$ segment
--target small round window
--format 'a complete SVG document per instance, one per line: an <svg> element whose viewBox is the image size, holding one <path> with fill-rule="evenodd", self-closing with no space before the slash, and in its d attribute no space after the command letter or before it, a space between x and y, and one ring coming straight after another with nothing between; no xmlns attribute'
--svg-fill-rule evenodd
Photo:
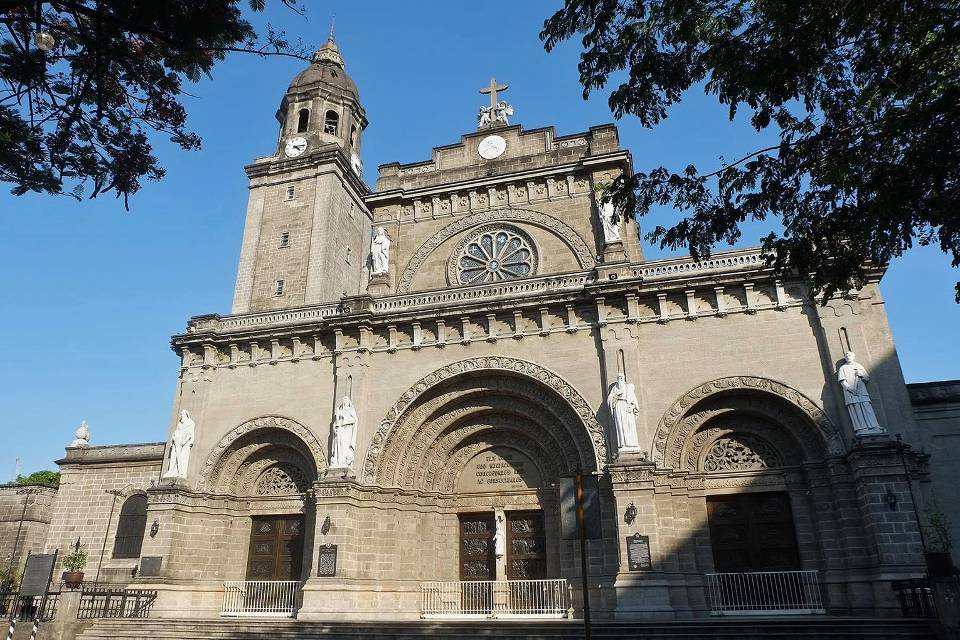
<svg viewBox="0 0 960 640"><path fill-rule="evenodd" d="M515 229L500 227L480 231L468 237L456 260L458 284L480 284L527 277L535 273L536 259L529 237Z"/></svg>

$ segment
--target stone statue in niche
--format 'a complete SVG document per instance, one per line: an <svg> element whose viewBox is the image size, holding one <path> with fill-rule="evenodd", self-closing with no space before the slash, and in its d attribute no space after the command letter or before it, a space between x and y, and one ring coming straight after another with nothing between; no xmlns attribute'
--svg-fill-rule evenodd
<svg viewBox="0 0 960 640"><path fill-rule="evenodd" d="M503 515L497 515L496 520L495 530L493 538L494 548L495 557L501 557L505 555L506 539L505 521Z"/></svg>
<svg viewBox="0 0 960 640"><path fill-rule="evenodd" d="M845 403L856 435L872 435L886 433L885 429L881 427L876 417L866 385L870 378L864 367L855 361L855 354L848 351L845 355L845 363L838 369L838 380L843 390Z"/></svg>
<svg viewBox="0 0 960 640"><path fill-rule="evenodd" d="M75 433L75 439L67 446L71 448L85 448L89 447L89 442L91 435L87 424L85 420L82 420L81 424Z"/></svg>
<svg viewBox="0 0 960 640"><path fill-rule="evenodd" d="M612 202L607 201L600 204L599 211L604 237L605 244L608 244L622 241L621 236L620 222L619 218L616 214L614 206Z"/></svg>
<svg viewBox="0 0 960 640"><path fill-rule="evenodd" d="M608 409L613 419L616 430L618 453L640 451L637 433L636 418L639 414L639 404L635 391L635 386L631 383L626 383L624 374L619 374L616 382L612 385L607 398Z"/></svg>
<svg viewBox="0 0 960 640"><path fill-rule="evenodd" d="M373 275L384 274L389 271L389 253L391 242L389 238L381 226L377 230L371 241L371 256L372 268L371 272Z"/></svg>
<svg viewBox="0 0 960 640"><path fill-rule="evenodd" d="M163 475L163 478L175 479L187 477L188 465L191 450L194 444L195 424L187 410L181 410L177 426L172 435L168 450L169 452L167 468Z"/></svg>
<svg viewBox="0 0 960 640"><path fill-rule="evenodd" d="M351 468L355 455L357 431L357 413L349 397L345 396L336 410L332 427L330 453L330 468Z"/></svg>

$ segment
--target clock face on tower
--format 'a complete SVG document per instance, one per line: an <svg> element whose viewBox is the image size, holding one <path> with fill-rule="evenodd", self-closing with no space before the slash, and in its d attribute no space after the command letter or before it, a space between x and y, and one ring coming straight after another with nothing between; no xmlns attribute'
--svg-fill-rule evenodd
<svg viewBox="0 0 960 640"><path fill-rule="evenodd" d="M297 136L287 141L285 148L285 154L289 157L293 158L302 155L305 151L307 147L307 142L305 138L300 136Z"/></svg>
<svg viewBox="0 0 960 640"><path fill-rule="evenodd" d="M490 135L481 140L478 146L478 152L481 157L485 159L493 159L499 157L506 150L506 141L501 137L497 135Z"/></svg>

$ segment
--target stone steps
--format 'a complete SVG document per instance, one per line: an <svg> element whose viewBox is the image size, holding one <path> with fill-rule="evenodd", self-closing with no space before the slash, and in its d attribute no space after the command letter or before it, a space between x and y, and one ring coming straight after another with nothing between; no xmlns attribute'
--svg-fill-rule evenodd
<svg viewBox="0 0 960 640"><path fill-rule="evenodd" d="M580 640L584 635L581 621L508 621L500 620L384 622L313 622L254 618L235 620L101 620L79 636L77 640L185 640L252 640L257 637L275 640L419 640L461 640L466 637L493 638L500 640ZM593 637L599 640L767 640L805 640L809 638L828 640L935 640L928 620L821 617L799 618L719 618L678 621L599 622L593 625Z"/></svg>

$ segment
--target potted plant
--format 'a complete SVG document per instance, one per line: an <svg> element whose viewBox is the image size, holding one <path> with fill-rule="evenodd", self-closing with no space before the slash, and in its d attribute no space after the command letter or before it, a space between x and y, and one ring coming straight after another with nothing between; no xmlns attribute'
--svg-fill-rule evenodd
<svg viewBox="0 0 960 640"><path fill-rule="evenodd" d="M953 565L951 552L952 546L949 520L943 512L932 512L927 515L927 524L924 528L926 547L925 558L929 576L933 578L952 576L955 570Z"/></svg>
<svg viewBox="0 0 960 640"><path fill-rule="evenodd" d="M12 593L18 591L19 577L16 571L11 568L0 568L0 594Z"/></svg>
<svg viewBox="0 0 960 640"><path fill-rule="evenodd" d="M84 576L83 570L88 560L88 553L81 544L71 552L64 557L63 564L65 570L62 575L62 579L69 588L77 588L82 584Z"/></svg>

